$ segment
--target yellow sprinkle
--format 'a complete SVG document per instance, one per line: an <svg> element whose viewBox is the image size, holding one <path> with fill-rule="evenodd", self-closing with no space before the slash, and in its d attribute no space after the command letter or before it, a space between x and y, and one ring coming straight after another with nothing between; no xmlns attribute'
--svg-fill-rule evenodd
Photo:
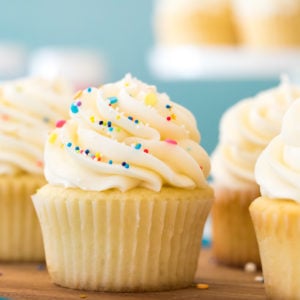
<svg viewBox="0 0 300 300"><path fill-rule="evenodd" d="M96 158L98 158L102 155L98 152L96 152L95 155Z"/></svg>
<svg viewBox="0 0 300 300"><path fill-rule="evenodd" d="M176 119L176 115L175 114L171 114L171 118L175 120Z"/></svg>
<svg viewBox="0 0 300 300"><path fill-rule="evenodd" d="M148 94L147 94L144 101L146 105L148 105L152 106L156 105L158 101L157 98L156 94L154 93L150 93Z"/></svg>
<svg viewBox="0 0 300 300"><path fill-rule="evenodd" d="M117 132L120 132L121 130L118 126L116 129Z"/></svg>
<svg viewBox="0 0 300 300"><path fill-rule="evenodd" d="M74 100L78 99L82 94L82 90L78 90L74 96L74 98L73 96Z"/></svg>
<svg viewBox="0 0 300 300"><path fill-rule="evenodd" d="M87 295L81 294L78 296L81 298L87 298Z"/></svg>
<svg viewBox="0 0 300 300"><path fill-rule="evenodd" d="M118 120L122 117L119 115L117 115L116 118Z"/></svg>
<svg viewBox="0 0 300 300"><path fill-rule="evenodd" d="M130 84L128 82L125 82L124 84L127 88Z"/></svg>
<svg viewBox="0 0 300 300"><path fill-rule="evenodd" d="M209 285L204 283L198 283L197 285L196 283L196 288L201 289L208 289L209 287Z"/></svg>
<svg viewBox="0 0 300 300"><path fill-rule="evenodd" d="M95 122L95 118L96 117L92 116L91 115L90 120L93 124Z"/></svg>
<svg viewBox="0 0 300 300"><path fill-rule="evenodd" d="M48 139L51 144L54 144L57 138L57 134L56 133L52 133L51 135L50 133L49 139Z"/></svg>

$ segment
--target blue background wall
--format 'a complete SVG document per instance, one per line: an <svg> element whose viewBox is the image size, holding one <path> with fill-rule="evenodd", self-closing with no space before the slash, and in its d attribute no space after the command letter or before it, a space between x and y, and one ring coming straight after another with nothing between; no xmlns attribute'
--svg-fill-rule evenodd
<svg viewBox="0 0 300 300"><path fill-rule="evenodd" d="M161 80L151 74L147 65L147 55L154 45L154 40L152 32L152 17L154 2L147 0L128 0L124 1L116 0L54 0L50 1L38 0L29 0L25 1L17 0L0 0L1 9L0 28L0 41L13 41L23 43L30 52L40 47L58 45L65 45L91 47L98 49L102 52L109 66L107 81L118 80L128 71L140 79L157 86L160 91L167 92L173 100L182 104L193 111L197 119L202 136L202 144L210 153L217 143L219 118L225 109L243 97L250 96L262 89L273 86L278 82L274 80L246 80L242 81L236 80L214 80L174 81L170 82Z"/></svg>

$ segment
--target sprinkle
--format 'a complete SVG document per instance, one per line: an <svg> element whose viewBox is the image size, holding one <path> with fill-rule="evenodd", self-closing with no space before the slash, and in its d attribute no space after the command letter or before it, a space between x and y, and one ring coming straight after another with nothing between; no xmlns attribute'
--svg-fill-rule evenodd
<svg viewBox="0 0 300 300"><path fill-rule="evenodd" d="M47 117L43 117L43 121L46 123L49 123L50 121L51 120Z"/></svg>
<svg viewBox="0 0 300 300"><path fill-rule="evenodd" d="M172 117L168 116L166 117L167 121L170 121L172 119L170 118Z"/></svg>
<svg viewBox="0 0 300 300"><path fill-rule="evenodd" d="M199 289L208 289L209 287L209 285L204 283L198 283L197 285L196 283L196 288Z"/></svg>
<svg viewBox="0 0 300 300"><path fill-rule="evenodd" d="M58 128L62 128L66 122L65 120L60 120L56 122L56 127Z"/></svg>
<svg viewBox="0 0 300 300"><path fill-rule="evenodd" d="M113 164L113 161L111 160L108 161L109 164Z"/></svg>
<svg viewBox="0 0 300 300"><path fill-rule="evenodd" d="M103 121L102 120L100 121L99 122L100 127L102 124L103 126Z"/></svg>
<svg viewBox="0 0 300 300"><path fill-rule="evenodd" d="M128 115L128 119L132 121L133 119L133 117L129 116Z"/></svg>
<svg viewBox="0 0 300 300"><path fill-rule="evenodd" d="M114 129L113 127L109 127L108 129L111 133Z"/></svg>
<svg viewBox="0 0 300 300"><path fill-rule="evenodd" d="M76 150L74 151L79 151L80 149L79 145L78 147L77 145L74 149Z"/></svg>
<svg viewBox="0 0 300 300"><path fill-rule="evenodd" d="M74 96L74 98L73 96L74 100L78 99L82 94L82 90L78 90Z"/></svg>
<svg viewBox="0 0 300 300"><path fill-rule="evenodd" d="M43 167L43 162L39 160L36 162L36 163L38 167Z"/></svg>
<svg viewBox="0 0 300 300"><path fill-rule="evenodd" d="M176 114L172 113L174 114L171 114L171 118L174 120L176 120Z"/></svg>
<svg viewBox="0 0 300 300"><path fill-rule="evenodd" d="M88 155L90 152L90 150L86 149L85 151L85 155L86 153Z"/></svg>
<svg viewBox="0 0 300 300"><path fill-rule="evenodd" d="M117 115L116 118L118 120L122 117L119 115Z"/></svg>
<svg viewBox="0 0 300 300"><path fill-rule="evenodd" d="M129 168L129 164L124 161L123 163L122 161L122 166L128 169Z"/></svg>
<svg viewBox="0 0 300 300"><path fill-rule="evenodd" d="M92 116L91 115L90 120L93 124L95 122L95 118L96 117Z"/></svg>
<svg viewBox="0 0 300 300"><path fill-rule="evenodd" d="M79 101L76 103L78 107L82 105L82 103L83 102Z"/></svg>
<svg viewBox="0 0 300 300"><path fill-rule="evenodd" d="M70 143L69 141L67 144L67 148L68 146L70 148L72 145L71 141Z"/></svg>
<svg viewBox="0 0 300 300"><path fill-rule="evenodd" d="M199 165L200 169L203 170L203 166L201 165Z"/></svg>
<svg viewBox="0 0 300 300"><path fill-rule="evenodd" d="M165 142L173 145L177 145L177 142L175 140L169 139L165 139Z"/></svg>
<svg viewBox="0 0 300 300"><path fill-rule="evenodd" d="M138 150L140 149L142 145L139 143L137 143L134 148Z"/></svg>
<svg viewBox="0 0 300 300"><path fill-rule="evenodd" d="M142 150L145 152L143 153L149 153L149 150L147 149Z"/></svg>
<svg viewBox="0 0 300 300"><path fill-rule="evenodd" d="M172 106L168 104L165 106L167 109L171 109L172 107Z"/></svg>
<svg viewBox="0 0 300 300"><path fill-rule="evenodd" d="M137 124L139 123L139 120L135 120L134 123Z"/></svg>
<svg viewBox="0 0 300 300"><path fill-rule="evenodd" d="M37 266L37 270L41 271L44 270L45 270L46 266L45 268L45 264L38 264Z"/></svg>
<svg viewBox="0 0 300 300"><path fill-rule="evenodd" d="M112 122L110 121L108 121L107 124L108 127L111 127L112 126Z"/></svg>
<svg viewBox="0 0 300 300"><path fill-rule="evenodd" d="M144 101L146 105L152 106L156 105L158 100L157 101L157 97L155 93L151 93L147 94Z"/></svg>
<svg viewBox="0 0 300 300"><path fill-rule="evenodd" d="M50 142L48 143L54 144L57 138L57 134L55 133L51 133L48 140Z"/></svg>
<svg viewBox="0 0 300 300"><path fill-rule="evenodd" d="M264 283L264 277L259 275L257 276L255 276L254 280L255 282Z"/></svg>
<svg viewBox="0 0 300 300"><path fill-rule="evenodd" d="M120 132L121 131L120 127L118 127L116 128L117 132Z"/></svg>
<svg viewBox="0 0 300 300"><path fill-rule="evenodd" d="M79 297L82 298L87 298L87 295L83 294L80 294Z"/></svg>
<svg viewBox="0 0 300 300"><path fill-rule="evenodd" d="M244 271L247 272L252 273L257 271L257 267L255 263L251 262L249 262L245 264L244 267Z"/></svg>
<svg viewBox="0 0 300 300"><path fill-rule="evenodd" d="M1 114L1 118L5 121L9 120L9 116L7 114L3 114L2 116Z"/></svg>
<svg viewBox="0 0 300 300"><path fill-rule="evenodd" d="M89 94L92 90L92 88L90 86L88 89L87 87L87 91Z"/></svg>
<svg viewBox="0 0 300 300"><path fill-rule="evenodd" d="M78 113L79 110L77 106L73 103L73 105L72 103L70 108L72 113Z"/></svg>
<svg viewBox="0 0 300 300"><path fill-rule="evenodd" d="M118 102L118 98L116 97L108 97L109 103L111 105L112 105Z"/></svg>

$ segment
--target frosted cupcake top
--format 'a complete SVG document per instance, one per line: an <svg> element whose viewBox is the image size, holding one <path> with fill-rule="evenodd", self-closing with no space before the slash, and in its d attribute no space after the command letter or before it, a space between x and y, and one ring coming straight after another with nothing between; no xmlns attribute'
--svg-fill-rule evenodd
<svg viewBox="0 0 300 300"><path fill-rule="evenodd" d="M281 133L273 139L259 157L255 167L255 177L257 182L260 186L262 195L272 198L283 198L292 199L300 202L300 118L300 99L293 103L283 118Z"/></svg>
<svg viewBox="0 0 300 300"><path fill-rule="evenodd" d="M257 17L275 15L289 15L294 14L298 12L300 8L300 1L298 0L240 0L233 0L234 7L237 14L241 16L246 16Z"/></svg>
<svg viewBox="0 0 300 300"><path fill-rule="evenodd" d="M212 175L216 184L224 185L234 189L243 187L246 188L256 185L254 175L254 168L257 158L272 138L280 132L281 124L283 115L294 100L300 96L300 88L292 85L287 81L283 81L278 88L268 90L257 95L256 97L243 100L230 108L223 116L220 123L220 141L212 156Z"/></svg>
<svg viewBox="0 0 300 300"><path fill-rule="evenodd" d="M58 79L51 81L38 78L25 78L14 81L3 82L0 86L0 166L0 174L11 174L26 173L43 174L43 155L44 145L50 129L55 128L55 123L57 119L66 117L72 92L69 86L63 81Z"/></svg>
<svg viewBox="0 0 300 300"><path fill-rule="evenodd" d="M193 188L207 186L206 178L210 169L210 162L207 154L199 144L200 137L194 117L188 110L170 100L166 94L158 93L155 87L143 83L127 74L121 81L96 88L89 88L78 93L70 107L70 120L57 122L57 127L49 136L45 149L45 176L49 183L66 187L75 187L85 190L101 191L113 188L125 191L135 187L144 187L158 192L163 185L185 188Z"/></svg>

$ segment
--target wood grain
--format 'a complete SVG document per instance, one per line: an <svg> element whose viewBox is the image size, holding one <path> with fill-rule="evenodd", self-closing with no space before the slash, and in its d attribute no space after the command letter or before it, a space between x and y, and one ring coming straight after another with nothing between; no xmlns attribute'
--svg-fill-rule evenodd
<svg viewBox="0 0 300 300"><path fill-rule="evenodd" d="M196 283L208 283L209 289L198 289L194 287L174 291L153 293L114 293L90 292L66 289L52 284L46 270L43 265L35 264L0 264L0 297L5 297L15 300L46 300L79 299L95 300L99 299L104 300L136 300L141 299L146 300L159 299L184 300L193 300L199 299L203 300L218 299L227 299L232 300L237 299L241 300L248 299L266 299L263 284L254 281L254 277L261 273L247 273L240 269L235 269L224 266L217 265L211 257L211 253L209 249L203 249L200 256L196 278Z"/></svg>

